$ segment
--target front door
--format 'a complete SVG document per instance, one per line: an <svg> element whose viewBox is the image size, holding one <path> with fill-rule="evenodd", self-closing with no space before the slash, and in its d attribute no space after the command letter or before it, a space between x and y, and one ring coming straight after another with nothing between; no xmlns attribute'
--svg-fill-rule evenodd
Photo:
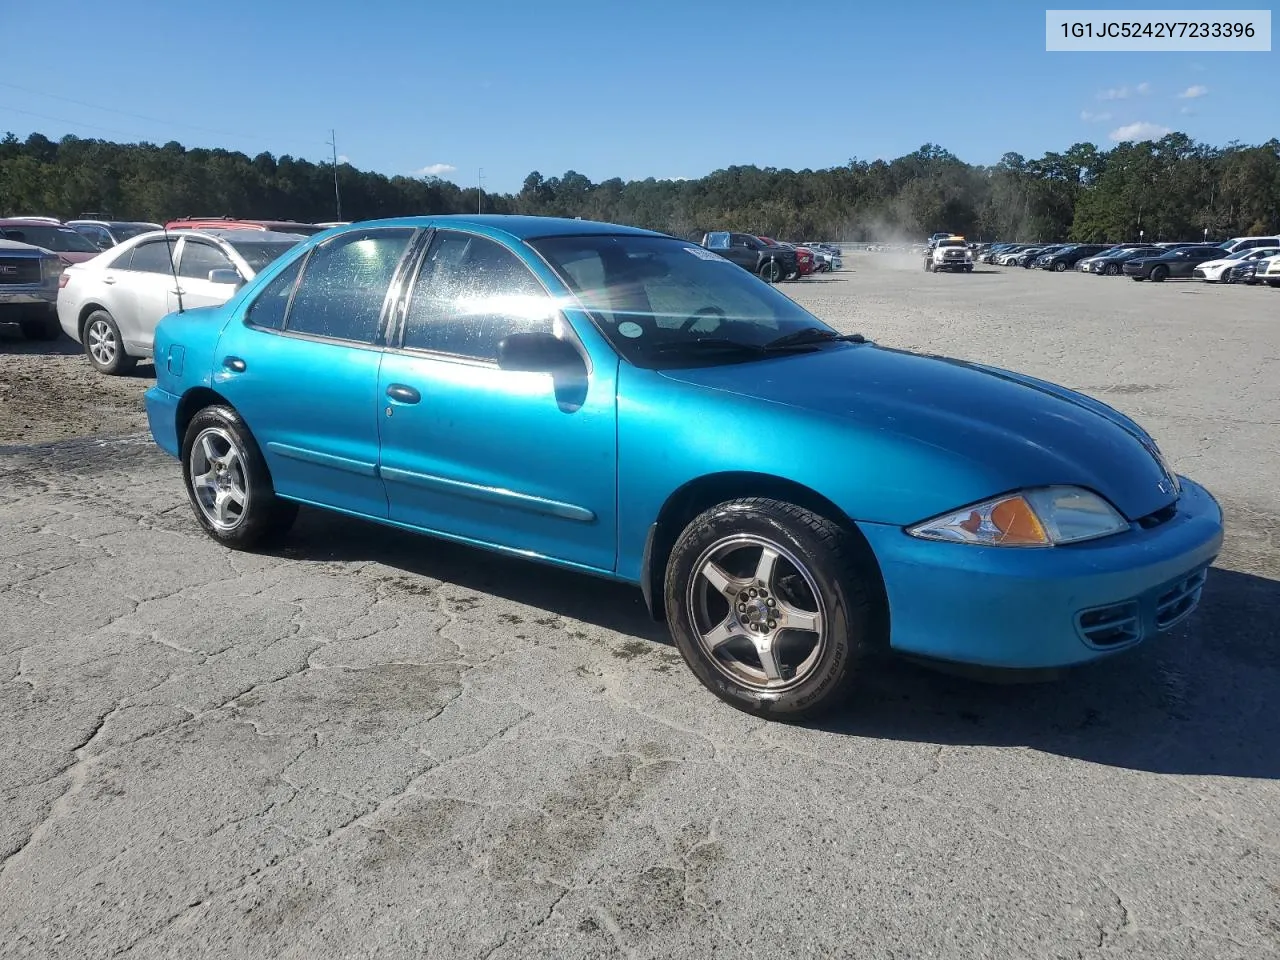
<svg viewBox="0 0 1280 960"><path fill-rule="evenodd" d="M320 245L279 272L226 328L216 351L213 388L227 397L245 418L268 463L277 492L286 497L376 518L387 517L386 497L378 471L379 366L382 358L382 323L389 287L416 231L384 228L346 232Z"/></svg>
<svg viewBox="0 0 1280 960"><path fill-rule="evenodd" d="M510 333L550 331L565 339L575 337L539 282L514 253L490 238L445 229L434 234L405 305L401 348L386 352L380 372L381 470L393 519L428 530L599 570L612 571L615 564L616 512L616 355L600 362L573 384L550 374L502 370L496 365L497 343Z"/></svg>
<svg viewBox="0 0 1280 960"><path fill-rule="evenodd" d="M214 244L197 238L185 237L177 253L178 261L178 287L169 293L168 305L170 312L182 309L219 305L227 301L236 291L237 287L233 284L212 282L208 277L212 270L227 270L238 271L228 256Z"/></svg>

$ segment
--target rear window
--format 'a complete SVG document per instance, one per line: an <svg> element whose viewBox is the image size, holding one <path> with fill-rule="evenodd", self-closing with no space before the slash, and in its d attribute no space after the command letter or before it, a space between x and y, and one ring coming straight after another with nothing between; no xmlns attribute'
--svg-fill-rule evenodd
<svg viewBox="0 0 1280 960"><path fill-rule="evenodd" d="M99 253L100 249L87 238L74 229L65 227L39 224L24 224L20 226L0 227L0 233L4 238L35 245L58 252Z"/></svg>
<svg viewBox="0 0 1280 960"><path fill-rule="evenodd" d="M261 272L263 268L296 245L300 240L289 242L255 242L224 237L236 251L256 273Z"/></svg>

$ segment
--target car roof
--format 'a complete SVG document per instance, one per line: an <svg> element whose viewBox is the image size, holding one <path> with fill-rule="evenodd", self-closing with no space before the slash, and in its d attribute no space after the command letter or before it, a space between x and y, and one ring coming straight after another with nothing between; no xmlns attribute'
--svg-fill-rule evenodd
<svg viewBox="0 0 1280 960"><path fill-rule="evenodd" d="M496 214L453 214L442 215L391 218L358 222L349 227L335 228L343 231L376 227L422 227L457 228L475 227L504 233L517 240L563 236L616 235L666 237L670 235L635 227L580 219Z"/></svg>

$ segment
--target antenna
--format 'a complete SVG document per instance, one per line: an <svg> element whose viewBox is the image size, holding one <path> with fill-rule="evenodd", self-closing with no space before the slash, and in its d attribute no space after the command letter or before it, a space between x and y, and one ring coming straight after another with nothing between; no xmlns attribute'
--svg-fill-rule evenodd
<svg viewBox="0 0 1280 960"><path fill-rule="evenodd" d="M326 142L332 147L334 179L334 186L336 213L336 220L342 220L338 172L338 157L336 149L336 132L331 128L331 140Z"/></svg>
<svg viewBox="0 0 1280 960"><path fill-rule="evenodd" d="M161 227L165 237L166 253L171 270L171 275L175 285L174 292L177 296L178 312L180 314L184 312L182 300L182 292L175 265L173 259L173 249L168 232L167 223Z"/></svg>

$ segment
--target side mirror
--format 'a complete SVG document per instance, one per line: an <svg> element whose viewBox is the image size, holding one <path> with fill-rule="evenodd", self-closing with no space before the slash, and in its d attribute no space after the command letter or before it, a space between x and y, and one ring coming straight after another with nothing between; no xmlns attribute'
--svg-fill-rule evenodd
<svg viewBox="0 0 1280 960"><path fill-rule="evenodd" d="M563 340L548 332L510 334L499 342L497 350L497 362L500 369L514 371L549 373L558 373L584 369L584 362L577 350L570 342Z"/></svg>
<svg viewBox="0 0 1280 960"><path fill-rule="evenodd" d="M208 276L209 282L220 284L230 284L238 287L244 282L237 270L222 268L209 271Z"/></svg>

